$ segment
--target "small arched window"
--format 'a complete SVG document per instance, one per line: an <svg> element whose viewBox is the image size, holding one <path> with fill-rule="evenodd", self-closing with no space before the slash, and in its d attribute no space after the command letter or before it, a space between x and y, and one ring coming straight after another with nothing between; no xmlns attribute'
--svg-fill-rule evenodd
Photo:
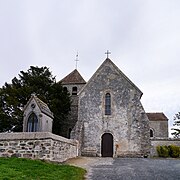
<svg viewBox="0 0 180 180"><path fill-rule="evenodd" d="M69 128L68 133L68 137L70 140L72 128Z"/></svg>
<svg viewBox="0 0 180 180"><path fill-rule="evenodd" d="M77 87L73 87L72 90L72 95L77 95Z"/></svg>
<svg viewBox="0 0 180 180"><path fill-rule="evenodd" d="M38 130L38 119L35 113L33 113L29 116L27 124L27 132L37 132Z"/></svg>
<svg viewBox="0 0 180 180"><path fill-rule="evenodd" d="M111 115L111 97L110 93L106 93L105 98L105 115Z"/></svg>
<svg viewBox="0 0 180 180"><path fill-rule="evenodd" d="M154 137L154 133L152 129L150 129L150 137Z"/></svg>
<svg viewBox="0 0 180 180"><path fill-rule="evenodd" d="M67 87L63 87L63 91L66 92L68 91Z"/></svg>

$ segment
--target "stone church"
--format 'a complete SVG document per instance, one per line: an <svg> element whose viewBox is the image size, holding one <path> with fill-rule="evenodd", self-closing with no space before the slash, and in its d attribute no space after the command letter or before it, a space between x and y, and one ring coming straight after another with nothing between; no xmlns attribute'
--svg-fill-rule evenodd
<svg viewBox="0 0 180 180"><path fill-rule="evenodd" d="M72 100L71 111L69 117L69 126L66 133L66 137L78 140L79 144L79 155L107 157L141 157L149 155L151 143L149 142L154 138L168 137L168 118L162 113L146 113L141 103L142 92L108 57L93 75L87 83L76 69L73 71L60 81L65 90L69 91ZM35 96L32 96L25 108L24 115L24 131L47 131L51 132L53 115L45 103L44 103Z"/></svg>
<svg viewBox="0 0 180 180"><path fill-rule="evenodd" d="M125 156L145 156L149 154L150 144L150 138L159 137L168 137L168 118L162 113L146 113L140 101L143 93L108 57L97 70L87 83L76 69L60 81L65 89L66 89L70 92L73 101L71 109L71 113L69 118L72 123L68 133L71 131L71 138L78 140L80 148L80 154L88 156L118 157Z"/></svg>

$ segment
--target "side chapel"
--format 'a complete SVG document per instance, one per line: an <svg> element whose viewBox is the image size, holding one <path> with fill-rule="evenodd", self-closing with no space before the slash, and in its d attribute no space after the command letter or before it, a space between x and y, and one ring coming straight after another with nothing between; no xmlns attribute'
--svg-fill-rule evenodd
<svg viewBox="0 0 180 180"><path fill-rule="evenodd" d="M168 118L162 113L146 113L140 101L143 94L139 88L107 57L102 64L93 75L87 83L76 69L73 71L60 81L65 90L70 92L72 101L71 110L69 116L69 126L65 136L79 141L79 155L106 157L140 157L147 156L150 152L150 142L151 138L162 137L168 137ZM24 131L52 131L52 123L53 115L46 104L39 100L36 96L32 96L25 107L24 116Z"/></svg>

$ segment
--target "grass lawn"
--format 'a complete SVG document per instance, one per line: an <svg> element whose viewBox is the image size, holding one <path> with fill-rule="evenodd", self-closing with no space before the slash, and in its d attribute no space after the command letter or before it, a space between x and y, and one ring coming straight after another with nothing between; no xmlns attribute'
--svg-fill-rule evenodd
<svg viewBox="0 0 180 180"><path fill-rule="evenodd" d="M3 180L12 180L10 179L17 180L46 180L44 179L51 180L80 180L84 179L84 176L86 172L84 169L72 166L66 165L60 165L52 163L43 162L39 160L34 160L19 158L0 158L0 179Z"/></svg>

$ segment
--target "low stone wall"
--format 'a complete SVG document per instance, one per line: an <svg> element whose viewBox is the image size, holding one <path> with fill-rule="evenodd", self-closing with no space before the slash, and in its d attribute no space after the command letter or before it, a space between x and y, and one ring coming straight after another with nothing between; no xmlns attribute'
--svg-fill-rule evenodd
<svg viewBox="0 0 180 180"><path fill-rule="evenodd" d="M180 139L168 138L157 138L155 139L151 139L151 144L150 155L153 156L158 156L158 154L156 148L158 146L162 146L166 145L167 146L171 145L175 145L180 147Z"/></svg>
<svg viewBox="0 0 180 180"><path fill-rule="evenodd" d="M53 161L62 162L70 158L76 157L78 154L78 142L75 140L67 139L60 136L58 136L48 132L44 132L28 133L22 132L24 133L0 133L0 157L18 157L35 159L39 159Z"/></svg>

